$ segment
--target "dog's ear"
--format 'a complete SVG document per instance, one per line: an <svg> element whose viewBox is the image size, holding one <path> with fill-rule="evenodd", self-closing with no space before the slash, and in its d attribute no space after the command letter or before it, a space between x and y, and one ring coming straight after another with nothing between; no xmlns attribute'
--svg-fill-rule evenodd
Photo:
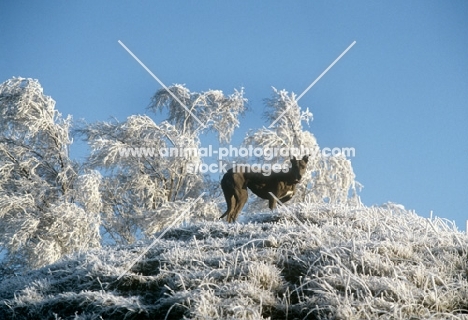
<svg viewBox="0 0 468 320"><path fill-rule="evenodd" d="M304 155L302 159L303 161L307 163L308 161L309 155Z"/></svg>
<svg viewBox="0 0 468 320"><path fill-rule="evenodd" d="M296 162L297 160L295 156L293 156L292 159L289 160L292 162Z"/></svg>

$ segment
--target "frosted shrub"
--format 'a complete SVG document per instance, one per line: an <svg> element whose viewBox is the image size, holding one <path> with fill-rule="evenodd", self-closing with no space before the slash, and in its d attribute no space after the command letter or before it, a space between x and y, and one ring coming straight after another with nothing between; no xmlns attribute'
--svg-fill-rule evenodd
<svg viewBox="0 0 468 320"><path fill-rule="evenodd" d="M43 90L38 81L33 79L13 78L0 85L0 246L7 249L7 259L14 268L25 264L31 267L38 267L55 261L65 254L99 245L100 236L98 230L100 222L99 215L85 210L91 203L83 197L81 203L74 203L75 180L79 179L78 165L69 158L68 151L71 141L69 134L71 123L71 117L63 118L55 108L55 101L50 97L43 94ZM98 201L95 196L90 201Z"/></svg>

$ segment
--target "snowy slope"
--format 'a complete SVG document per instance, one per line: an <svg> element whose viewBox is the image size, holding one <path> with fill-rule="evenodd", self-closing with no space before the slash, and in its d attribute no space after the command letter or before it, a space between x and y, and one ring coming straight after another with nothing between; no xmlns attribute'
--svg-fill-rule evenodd
<svg viewBox="0 0 468 320"><path fill-rule="evenodd" d="M184 317L202 319L257 319L262 318L287 319L468 319L468 237L455 229L453 225L439 219L425 219L396 205L389 204L382 207L355 207L309 204L296 204L272 214L264 213L245 218L245 222L233 224L222 222L197 223L171 230L122 279L116 280L146 247L147 243L124 247L109 247L70 256L50 266L24 274L5 276L0 284L0 318L63 319L175 319Z"/></svg>

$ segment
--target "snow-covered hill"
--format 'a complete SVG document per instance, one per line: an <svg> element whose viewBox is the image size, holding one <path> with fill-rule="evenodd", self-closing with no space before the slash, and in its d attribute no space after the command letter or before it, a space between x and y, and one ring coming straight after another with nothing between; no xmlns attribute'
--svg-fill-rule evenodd
<svg viewBox="0 0 468 320"><path fill-rule="evenodd" d="M381 207L358 207L306 204L295 204L271 214L264 213L245 218L243 223L208 222L192 224L170 230L121 280L117 279L150 243L146 243L125 247L109 247L73 255L41 269L20 275L6 275L0 283L0 318L37 319L178 319L183 317L201 319L417 319L468 319L468 237L448 222L438 219L426 219L406 210L401 206L389 204Z"/></svg>

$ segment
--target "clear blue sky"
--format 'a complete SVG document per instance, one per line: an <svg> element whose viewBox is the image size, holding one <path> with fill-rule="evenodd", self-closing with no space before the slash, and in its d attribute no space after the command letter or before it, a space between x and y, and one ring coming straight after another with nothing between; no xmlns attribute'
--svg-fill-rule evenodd
<svg viewBox="0 0 468 320"><path fill-rule="evenodd" d="M55 98L60 113L90 122L112 118L123 120L129 115L145 113L152 94L161 87L116 42L121 39L165 84L184 83L192 92L218 88L229 94L236 88L244 87L251 108L233 142L241 141L247 129L270 124L262 122L263 99L271 95L271 86L300 94L353 40L358 42L300 101L302 108L309 108L315 116L309 128L321 147L355 147L357 155L352 161L357 178L364 186L361 196L365 205L380 204L389 201L400 203L426 217L432 209L435 215L456 221L463 230L468 213L468 1L152 1L35 1L1 0L0 8L0 82L15 76L38 78L46 94Z"/></svg>

